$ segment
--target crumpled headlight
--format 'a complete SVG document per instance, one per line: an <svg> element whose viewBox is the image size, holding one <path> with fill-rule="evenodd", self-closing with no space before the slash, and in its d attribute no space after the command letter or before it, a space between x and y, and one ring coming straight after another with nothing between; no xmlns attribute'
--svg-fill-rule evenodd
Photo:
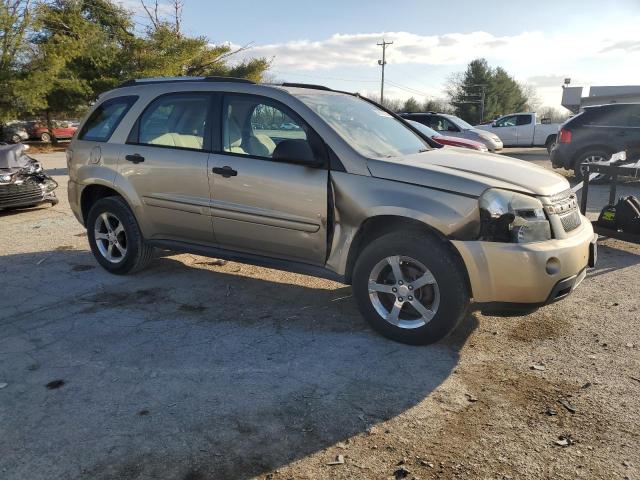
<svg viewBox="0 0 640 480"><path fill-rule="evenodd" d="M0 174L0 183L7 183L11 182L12 178L12 175L8 174Z"/></svg>
<svg viewBox="0 0 640 480"><path fill-rule="evenodd" d="M34 162L27 167L26 170L28 174L35 174L39 173L43 171L43 169L40 163L36 162Z"/></svg>
<svg viewBox="0 0 640 480"><path fill-rule="evenodd" d="M506 190L496 189L488 189L481 195L479 202L481 225L481 239L489 241L510 242L524 243L542 241L551 239L551 231L549 222L545 215L542 203L534 197Z"/></svg>

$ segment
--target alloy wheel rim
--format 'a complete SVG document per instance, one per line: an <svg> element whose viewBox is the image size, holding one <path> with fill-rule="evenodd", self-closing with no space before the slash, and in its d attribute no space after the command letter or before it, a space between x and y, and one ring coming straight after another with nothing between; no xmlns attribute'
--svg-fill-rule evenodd
<svg viewBox="0 0 640 480"><path fill-rule="evenodd" d="M584 163L594 163L599 162L606 161L606 158L601 155L591 155L584 158L580 165L580 170L583 177L588 173L584 165Z"/></svg>
<svg viewBox="0 0 640 480"><path fill-rule="evenodd" d="M420 262L410 257L404 256L391 256L383 259L375 265L370 274L368 284L369 297L372 304L377 313L390 324L403 329L413 329L421 327L429 323L437 312L440 300L440 293L437 281L429 269Z"/></svg>
<svg viewBox="0 0 640 480"><path fill-rule="evenodd" d="M127 253L127 239L125 230L123 225L117 216L109 212L104 212L96 218L94 226L94 236L97 248L102 256L108 261L115 264L119 263L124 260Z"/></svg>

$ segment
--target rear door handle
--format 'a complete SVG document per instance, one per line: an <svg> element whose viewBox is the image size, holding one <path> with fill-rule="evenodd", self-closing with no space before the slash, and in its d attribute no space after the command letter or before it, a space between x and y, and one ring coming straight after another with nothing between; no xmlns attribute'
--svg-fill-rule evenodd
<svg viewBox="0 0 640 480"><path fill-rule="evenodd" d="M212 173L221 175L225 178L233 177L238 175L238 172L232 168L228 166L223 166L225 167L216 167L212 168Z"/></svg>
<svg viewBox="0 0 640 480"><path fill-rule="evenodd" d="M146 161L145 160L145 158L139 154L135 153L137 154L130 155L126 155L125 158L126 160L131 162L135 164Z"/></svg>

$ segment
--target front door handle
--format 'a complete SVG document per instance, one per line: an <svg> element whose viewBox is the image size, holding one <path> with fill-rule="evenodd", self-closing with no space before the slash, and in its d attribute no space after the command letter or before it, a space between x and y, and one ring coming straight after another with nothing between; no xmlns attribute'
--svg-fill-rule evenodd
<svg viewBox="0 0 640 480"><path fill-rule="evenodd" d="M219 174L225 178L227 178L238 175L238 172L232 168L228 166L223 166L225 167L216 167L212 168L212 172L215 174Z"/></svg>
<svg viewBox="0 0 640 480"><path fill-rule="evenodd" d="M130 155L126 155L125 158L126 160L131 162L135 164L146 161L145 160L145 158L139 154L135 153L137 154Z"/></svg>

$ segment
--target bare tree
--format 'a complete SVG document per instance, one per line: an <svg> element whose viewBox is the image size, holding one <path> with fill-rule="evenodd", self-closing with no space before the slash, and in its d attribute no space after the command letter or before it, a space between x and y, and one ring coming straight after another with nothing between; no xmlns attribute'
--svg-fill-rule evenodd
<svg viewBox="0 0 640 480"><path fill-rule="evenodd" d="M178 36L181 32L181 25L182 11L184 6L184 2L180 0L173 0L174 21L175 31Z"/></svg>
<svg viewBox="0 0 640 480"><path fill-rule="evenodd" d="M182 15L184 4L184 0L171 0L164 9L163 6L158 0L154 0L153 4L147 5L144 0L140 0L143 8L145 11L150 21L153 28L157 30L160 26L169 25L177 35L181 35ZM170 10L172 11L171 20L167 20L162 14L162 10Z"/></svg>
<svg viewBox="0 0 640 480"><path fill-rule="evenodd" d="M159 14L159 4L158 0L155 0L154 5L150 7L143 1L145 0L140 0L143 8L147 14L152 25L154 29L158 29L162 23Z"/></svg>

